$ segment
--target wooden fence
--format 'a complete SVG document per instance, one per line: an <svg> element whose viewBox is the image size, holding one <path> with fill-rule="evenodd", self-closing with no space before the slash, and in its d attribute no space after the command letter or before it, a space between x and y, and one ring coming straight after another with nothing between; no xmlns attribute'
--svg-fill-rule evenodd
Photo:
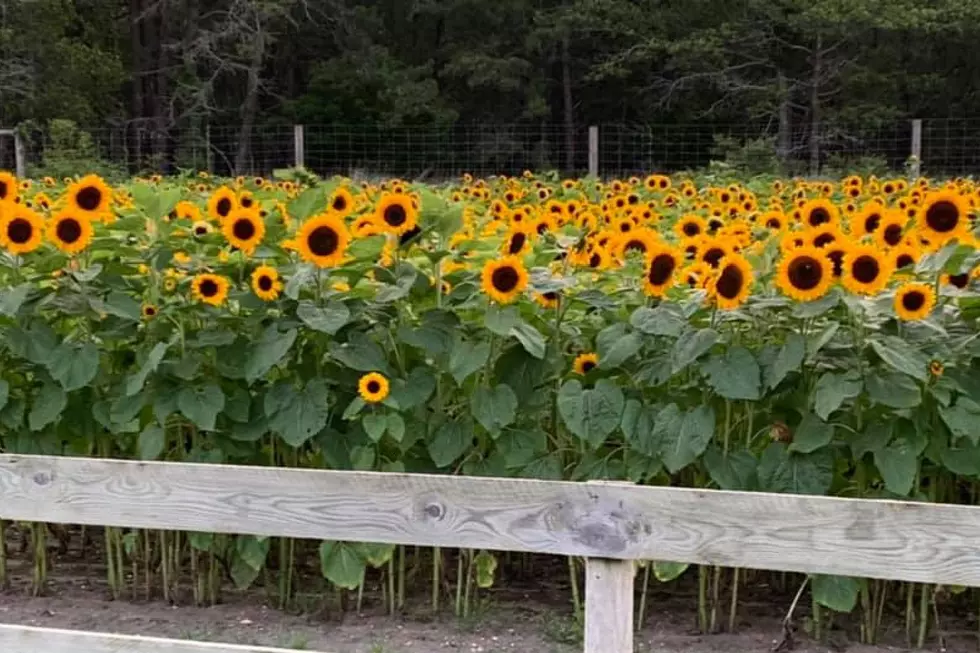
<svg viewBox="0 0 980 653"><path fill-rule="evenodd" d="M429 475L313 470L37 456L0 455L0 518L21 521L193 531L515 551L581 556L586 558L585 653L626 653L633 650L633 560L656 560L980 587L980 507L907 502L639 486L619 483L582 483ZM136 653L233 653L274 651L267 649L0 625L0 652L22 653L73 651L132 651Z"/></svg>

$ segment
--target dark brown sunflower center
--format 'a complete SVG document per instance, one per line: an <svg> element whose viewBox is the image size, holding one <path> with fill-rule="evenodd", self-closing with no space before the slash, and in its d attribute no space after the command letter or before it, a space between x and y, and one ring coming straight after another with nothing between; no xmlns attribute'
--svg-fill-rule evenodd
<svg viewBox="0 0 980 653"><path fill-rule="evenodd" d="M881 272L881 268L879 263L874 257L867 255L863 255L856 258L852 265L852 273L854 278L859 282L863 284L868 284L874 282L879 276Z"/></svg>
<svg viewBox="0 0 980 653"><path fill-rule="evenodd" d="M151 316L155 315L157 311L155 307L151 306L146 306L143 311L145 315L150 316Z"/></svg>
<svg viewBox="0 0 980 653"><path fill-rule="evenodd" d="M909 311L918 311L926 304L926 296L920 290L913 290L903 294L901 301L903 308Z"/></svg>
<svg viewBox="0 0 980 653"><path fill-rule="evenodd" d="M713 247L706 250L701 259L712 267L712 268L717 269L721 260L725 256L725 252L722 248Z"/></svg>
<svg viewBox="0 0 980 653"><path fill-rule="evenodd" d="M878 213L868 216L865 220L865 231L868 233L872 233L880 227L881 217Z"/></svg>
<svg viewBox="0 0 980 653"><path fill-rule="evenodd" d="M258 278L258 287L263 291L270 291L273 287L273 281L271 277L267 275L263 275Z"/></svg>
<svg viewBox="0 0 980 653"><path fill-rule="evenodd" d="M82 232L82 228L80 222L74 218L69 217L59 221L56 228L56 234L59 240L68 244L72 244L76 242L81 238Z"/></svg>
<svg viewBox="0 0 980 653"><path fill-rule="evenodd" d="M247 196L241 198L240 202L243 207L248 208L252 206L254 202L252 198Z"/></svg>
<svg viewBox="0 0 980 653"><path fill-rule="evenodd" d="M217 295L219 291L219 286L213 279L204 279L199 285L199 291L203 297L209 298Z"/></svg>
<svg viewBox="0 0 980 653"><path fill-rule="evenodd" d="M745 283L744 273L736 265L727 265L722 271L716 284L717 293L722 297L729 300L737 298L742 291Z"/></svg>
<svg viewBox="0 0 980 653"><path fill-rule="evenodd" d="M307 243L310 250L315 256L328 256L333 254L337 251L339 244L339 238L337 232L329 226L321 226L314 229L307 238Z"/></svg>
<svg viewBox="0 0 980 653"><path fill-rule="evenodd" d="M393 204L385 209L383 215L384 221L390 226L395 227L399 227L405 223L408 217L407 212L403 206L399 204Z"/></svg>
<svg viewBox="0 0 980 653"><path fill-rule="evenodd" d="M598 253L594 253L590 256L589 263L590 268L596 268L600 266L602 262L602 257Z"/></svg>
<svg viewBox="0 0 980 653"><path fill-rule="evenodd" d="M801 290L811 290L817 287L822 281L823 269L819 262L811 256L799 256L790 262L787 272L789 282L795 288Z"/></svg>
<svg viewBox="0 0 980 653"><path fill-rule="evenodd" d="M7 235L11 242L18 244L23 244L29 242L34 234L34 230L33 226L28 220L21 218L15 218L7 224Z"/></svg>
<svg viewBox="0 0 980 653"><path fill-rule="evenodd" d="M517 232L512 235L509 246L508 251L511 255L521 252L526 242L526 235L521 232Z"/></svg>
<svg viewBox="0 0 980 653"><path fill-rule="evenodd" d="M933 204L926 210L925 221L931 230L941 233L947 233L953 231L958 225L960 218L960 213L958 207L951 202L943 200Z"/></svg>
<svg viewBox="0 0 980 653"><path fill-rule="evenodd" d="M653 258L650 264L647 276L648 281L655 286L661 286L668 282L674 272L676 265L675 258L667 254L661 254Z"/></svg>
<svg viewBox="0 0 980 653"><path fill-rule="evenodd" d="M103 197L101 190L93 186L86 186L79 191L76 196L76 201L79 207L86 211L94 211L99 208Z"/></svg>
<svg viewBox="0 0 980 653"><path fill-rule="evenodd" d="M227 216L230 212L232 208L232 204L231 199L223 197L217 202L216 206L216 210L219 216L223 217Z"/></svg>
<svg viewBox="0 0 980 653"><path fill-rule="evenodd" d="M811 226L818 226L822 224L829 223L831 219L830 213L825 209L821 207L817 207L810 211L808 218L808 221Z"/></svg>
<svg viewBox="0 0 980 653"><path fill-rule="evenodd" d="M195 234L199 236L204 235L206 234L208 230L206 226L204 225L199 225L195 227Z"/></svg>
<svg viewBox="0 0 980 653"><path fill-rule="evenodd" d="M380 391L381 387L380 383L375 380L370 380L366 385L367 390L371 394L376 394Z"/></svg>
<svg viewBox="0 0 980 653"><path fill-rule="evenodd" d="M583 373L587 373L591 371L596 368L596 363L590 360L581 362L581 368Z"/></svg>
<svg viewBox="0 0 980 653"><path fill-rule="evenodd" d="M900 269L909 266L915 265L915 260L909 253L904 253L899 255L896 259L896 267Z"/></svg>
<svg viewBox="0 0 980 653"><path fill-rule="evenodd" d="M950 274L949 279L950 284L957 288L961 289L965 288L968 284L969 280L969 275L965 273L961 274L951 275Z"/></svg>
<svg viewBox="0 0 980 653"><path fill-rule="evenodd" d="M335 197L333 201L332 206L335 211L344 211L347 207L347 201L346 197L340 195Z"/></svg>
<svg viewBox="0 0 980 653"><path fill-rule="evenodd" d="M513 266L507 265L494 270L491 276L491 282L494 289L502 293L507 293L511 292L517 287L519 280L519 274Z"/></svg>
<svg viewBox="0 0 980 653"><path fill-rule="evenodd" d="M9 192L9 187L6 181L0 181L0 199L6 199Z"/></svg>
<svg viewBox="0 0 980 653"><path fill-rule="evenodd" d="M711 219L708 224L708 231L713 234L717 232L723 225L723 221L716 219Z"/></svg>
<svg viewBox="0 0 980 653"><path fill-rule="evenodd" d="M832 269L834 277L839 277L843 274L844 256L844 252L841 250L834 250L827 253L827 257L832 261Z"/></svg>
<svg viewBox="0 0 980 653"><path fill-rule="evenodd" d="M819 235L815 238L813 242L814 246L818 248L822 248L836 241L836 237L830 233L824 233Z"/></svg>
<svg viewBox="0 0 980 653"><path fill-rule="evenodd" d="M647 252L647 246L642 240L636 239L632 239L626 243L624 247L624 252L636 251L637 252Z"/></svg>
<svg viewBox="0 0 980 653"><path fill-rule="evenodd" d="M251 240L256 234L256 227L252 220L248 218L239 218L233 225L232 231L235 237L240 240L245 241Z"/></svg>
<svg viewBox="0 0 980 653"><path fill-rule="evenodd" d="M553 301L557 301L559 294L555 291L549 291L542 294L545 299L550 302Z"/></svg>
<svg viewBox="0 0 980 653"><path fill-rule="evenodd" d="M898 245L901 241L902 237L902 227L896 224L892 224L885 228L883 235L883 239L888 245L893 247Z"/></svg>
<svg viewBox="0 0 980 653"><path fill-rule="evenodd" d="M698 235L700 232L700 227L697 223L693 222L688 222L683 225L682 231L686 236L691 237Z"/></svg>

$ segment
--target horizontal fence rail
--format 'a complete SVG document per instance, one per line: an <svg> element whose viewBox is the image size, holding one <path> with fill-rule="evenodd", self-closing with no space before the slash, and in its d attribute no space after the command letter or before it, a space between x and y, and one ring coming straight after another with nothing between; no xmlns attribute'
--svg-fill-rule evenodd
<svg viewBox="0 0 980 653"><path fill-rule="evenodd" d="M643 486L615 483L585 483L369 472L307 470L190 463L151 462L0 454L0 517L9 520L245 534L530 552L625 560L653 560L962 585L980 586L980 507L909 502Z"/></svg>

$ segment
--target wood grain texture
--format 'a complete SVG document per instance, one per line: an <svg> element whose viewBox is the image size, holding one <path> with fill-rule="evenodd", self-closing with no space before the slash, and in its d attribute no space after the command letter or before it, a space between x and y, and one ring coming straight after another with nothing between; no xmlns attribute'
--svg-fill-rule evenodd
<svg viewBox="0 0 980 653"><path fill-rule="evenodd" d="M590 558L586 561L584 653L633 653L634 637L633 633L634 565L632 561Z"/></svg>
<svg viewBox="0 0 980 653"><path fill-rule="evenodd" d="M0 625L0 651L7 653L294 653L285 649L166 639L137 636L129 636L20 626Z"/></svg>
<svg viewBox="0 0 980 653"><path fill-rule="evenodd" d="M12 520L216 532L550 553L605 558L666 560L691 563L980 586L980 507L655 487L383 473L329 471L11 455L0 455L0 518Z"/></svg>

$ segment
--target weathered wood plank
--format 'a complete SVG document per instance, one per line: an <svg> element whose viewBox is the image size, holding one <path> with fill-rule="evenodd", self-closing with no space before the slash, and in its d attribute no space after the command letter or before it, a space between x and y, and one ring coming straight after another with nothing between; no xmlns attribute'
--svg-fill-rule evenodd
<svg viewBox="0 0 980 653"><path fill-rule="evenodd" d="M630 561L591 558L586 561L584 653L633 653L634 585L634 563Z"/></svg>
<svg viewBox="0 0 980 653"><path fill-rule="evenodd" d="M29 521L201 531L537 552L617 559L655 559L704 564L980 586L980 507L669 488L503 479L106 460L59 457L0 455L0 518Z"/></svg>
<svg viewBox="0 0 980 653"><path fill-rule="evenodd" d="M7 653L293 653L285 649L168 639L95 633L78 631L6 625L0 624L0 651Z"/></svg>

